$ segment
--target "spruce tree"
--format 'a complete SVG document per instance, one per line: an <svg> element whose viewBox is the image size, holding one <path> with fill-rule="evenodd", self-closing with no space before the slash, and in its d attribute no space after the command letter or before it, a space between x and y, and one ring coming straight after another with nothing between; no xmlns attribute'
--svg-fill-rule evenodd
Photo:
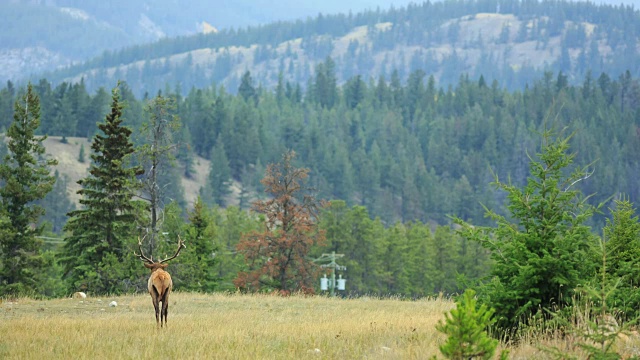
<svg viewBox="0 0 640 360"><path fill-rule="evenodd" d="M530 167L530 176L522 189L511 183L505 183L496 179L494 185L507 193L509 218L488 209L487 215L497 223L497 228L474 227L460 219L455 221L464 227L460 230L463 236L478 241L489 250L495 263L491 273L493 280L480 289L481 298L496 308L497 325L505 331L514 330L523 323L529 323L534 316L540 315L547 316L541 310L568 305L577 286L592 273L595 263L587 261L590 247L594 243L594 237L586 223L596 210L587 204L585 198L575 185L589 177L585 168L578 168L568 175L566 168L572 164L575 155L568 152L570 136L562 138L550 130L545 130L542 135L543 144L537 159L531 158Z"/></svg>
<svg viewBox="0 0 640 360"><path fill-rule="evenodd" d="M123 125L122 110L123 106L120 102L118 87L112 89L112 99L111 112L106 115L104 122L97 126L101 132L93 138L91 155L92 163L87 177L78 181L83 188L77 192L81 195L80 203L84 208L69 213L70 219L64 228L70 235L65 239L63 263L71 289L89 288L94 292L117 292L122 269L114 269L118 264L122 264L127 254L127 243L134 228L136 205L133 198L138 188L136 177L144 172L139 166L127 166L129 156L135 151L130 138L132 131Z"/></svg>
<svg viewBox="0 0 640 360"><path fill-rule="evenodd" d="M50 166L56 165L58 161L44 158L45 149L42 143L47 137L35 137L35 131L40 127L40 106L39 99L29 83L26 93L15 102L14 111L14 121L7 130L8 144L8 153L0 164L0 245L0 295L32 293L38 290L37 278L45 266L41 254L41 241L36 237L43 232L43 226L35 226L39 218L44 212L43 208L33 202L44 198L52 189L55 179L50 173Z"/></svg>
<svg viewBox="0 0 640 360"><path fill-rule="evenodd" d="M194 209L187 215L190 223L187 227L187 236L190 245L184 255L189 261L188 262L181 258L181 263L185 263L189 271L189 277L193 279L188 285L184 286L185 290L211 292L216 289L218 280L215 273L215 266L217 262L215 256L218 250L218 246L214 243L217 230L213 215L207 207L198 196L194 205Z"/></svg>
<svg viewBox="0 0 640 360"><path fill-rule="evenodd" d="M608 275L621 281L610 296L610 304L625 320L636 319L640 316L640 295L637 290L640 283L640 222L632 203L628 200L617 200L611 215L611 219L607 219L606 225L603 229L603 235L607 241L606 246L610 253L607 269Z"/></svg>

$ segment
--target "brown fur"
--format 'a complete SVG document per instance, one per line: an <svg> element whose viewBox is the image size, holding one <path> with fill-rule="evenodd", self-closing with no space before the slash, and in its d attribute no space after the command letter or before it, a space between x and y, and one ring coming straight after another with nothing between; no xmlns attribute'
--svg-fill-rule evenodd
<svg viewBox="0 0 640 360"><path fill-rule="evenodd" d="M152 301L155 311L157 325L160 327L167 325L169 295L172 290L172 280L170 274L164 270L169 266L165 262L173 259L177 257L182 249L187 247L178 234L178 249L174 255L159 261L153 261L152 257L145 256L142 250L142 241L138 237L138 246L139 254L134 251L134 255L144 262L144 266L151 270L151 275L148 281L148 290L152 298ZM158 307L162 301L162 308Z"/></svg>
<svg viewBox="0 0 640 360"><path fill-rule="evenodd" d="M164 270L169 264L165 264L155 263L151 264L145 263L144 266L150 269L152 273L148 281L148 290L152 298L152 302L154 306L157 324L159 327L163 327L163 318L165 327L167 322L169 295L172 289L172 280L170 274ZM160 308L160 302L162 302L162 308Z"/></svg>

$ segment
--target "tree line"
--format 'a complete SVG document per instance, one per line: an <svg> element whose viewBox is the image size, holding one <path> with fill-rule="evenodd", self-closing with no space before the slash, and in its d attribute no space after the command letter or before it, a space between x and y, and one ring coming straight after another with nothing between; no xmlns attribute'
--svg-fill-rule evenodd
<svg viewBox="0 0 640 360"><path fill-rule="evenodd" d="M313 185L322 199L343 199L349 206L365 206L373 217L379 217L385 225L416 220L446 224L449 214L486 225L481 205L494 206L504 214L503 198L487 185L495 174L510 178L516 184L523 184L529 174L527 153L534 153L540 146L535 134L551 123L559 127L569 126L578 132L570 141L577 152L576 164L595 162L591 181L577 184L584 193L595 194L592 201L602 201L616 194L626 194L633 203L639 200L640 188L633 180L638 174L638 123L640 84L629 72L614 80L602 72L597 78L587 73L580 86L570 85L564 73L549 73L521 91L509 91L480 77L475 81L463 74L455 87L437 87L434 78L420 70L413 72L404 84L397 75L366 80L357 75L338 86L333 59L328 58L316 68L314 76L306 88L283 80L272 91L256 86L250 73L246 72L235 96L222 87L193 88L185 98L170 88L161 92L164 97L174 99L174 107L166 111L178 118L181 126L174 133L176 165L158 175L164 190L161 201L175 200L187 207L178 178L193 176L195 155L211 160L211 170L200 193L207 206L227 206L232 183L240 187L240 208L247 209L252 198L262 193L261 178L267 164L276 162L287 148L296 151L300 161L311 169ZM53 87L43 79L32 87L41 100L42 124L37 132L44 135L92 137L97 131L96 122L108 108L108 92L103 89L89 95L81 82ZM137 147L148 143L139 130L150 114L143 109L150 96L138 100L126 85L122 83L120 93L125 106L122 117L134 131L131 139ZM24 91L9 84L0 91L0 128L7 129L12 113L11 103ZM592 219L597 228L604 226L604 216L598 214Z"/></svg>
<svg viewBox="0 0 640 360"><path fill-rule="evenodd" d="M188 245L179 258L172 262L172 275L184 290L207 291L230 291L240 288L250 291L313 291L319 286L315 282L320 269L312 260L327 250L350 253L344 261L349 270L349 294L403 294L421 296L436 292L453 292L461 289L455 278L463 275L474 281L488 270L488 255L452 232L450 226L434 226L416 221L387 228L379 218L373 219L364 206L348 207L344 201L336 200L329 204L315 201L313 190L306 186L310 169L296 167L294 151L286 152L282 162L268 165L261 181L270 196L253 203L254 214L233 206L224 209L206 205L200 196L192 209L186 209L176 201L164 203L152 192L162 186L152 169L163 172L174 165L157 159L178 152L171 141L173 132L169 126L161 130L159 124L176 125L176 118L167 112L171 107L170 101L160 95L149 101L145 111L149 116L140 131L154 146L134 146L131 129L123 124L123 107L118 86L112 90L110 109L92 140L90 173L79 181L80 209L67 212L68 220L62 227L63 245L46 247L42 239L55 236L44 217L43 199L54 189L56 177L50 173L56 162L45 158L42 142L46 137L34 135L40 126L40 102L30 84L15 102L14 120L7 131L8 148L1 168L3 234L0 269L3 278L0 288L3 295L61 296L79 290L98 294L134 292L145 288L144 270L133 255L139 242L143 241L151 257L172 248L178 236L182 236Z"/></svg>

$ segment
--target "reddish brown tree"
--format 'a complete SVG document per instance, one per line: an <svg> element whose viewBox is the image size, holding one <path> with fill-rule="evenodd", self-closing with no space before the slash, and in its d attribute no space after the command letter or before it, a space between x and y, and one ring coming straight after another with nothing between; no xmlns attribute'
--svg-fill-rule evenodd
<svg viewBox="0 0 640 360"><path fill-rule="evenodd" d="M298 291L313 293L313 284L318 274L319 267L306 257L313 246L322 245L325 239L324 232L317 228L317 215L320 208L325 206L325 202L316 200L310 193L311 189L304 185L308 177L309 169L294 167L292 163L295 157L295 151L288 151L283 156L281 163L267 165L265 177L260 181L265 187L265 192L270 194L271 200L254 202L252 208L254 212L265 215L264 230L245 234L237 246L238 250L244 254L247 266L247 271L240 272L234 282L237 287L250 291L257 291L263 289L274 289L285 295Z"/></svg>

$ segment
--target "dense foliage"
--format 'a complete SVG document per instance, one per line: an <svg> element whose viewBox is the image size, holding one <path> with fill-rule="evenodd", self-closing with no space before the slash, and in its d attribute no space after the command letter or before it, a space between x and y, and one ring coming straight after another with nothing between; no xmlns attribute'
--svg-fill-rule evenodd
<svg viewBox="0 0 640 360"><path fill-rule="evenodd" d="M380 217L385 225L413 220L447 222L447 215L455 215L479 225L487 224L480 203L504 213L503 196L487 185L493 178L492 171L502 179L510 178L514 185L524 185L529 174L527 153L540 151L536 134L545 125L543 119L559 128L568 126L577 133L569 142L577 154L573 162L581 166L594 162L590 179L575 185L583 194L594 194L593 203L601 202L613 195L626 193L633 204L640 200L640 187L634 179L638 177L638 153L640 146L638 127L640 83L628 73L615 80L602 73L597 78L587 75L580 86L568 85L564 74L548 74L524 90L510 92L492 84L462 76L456 86L447 89L437 88L434 79L419 71L413 72L404 85L397 76L368 83L357 76L343 86L336 86L328 62L315 76L310 90L303 94L297 93L295 84L283 83L272 92L261 90L249 81L245 94L255 91L250 99L228 93L222 88L193 89L184 99L168 89L163 95L177 98L175 112L182 120L182 130L176 134L181 144L177 158L185 174L196 155L211 159L215 168L204 187L203 200L209 205L226 205L232 180L241 182L244 195L262 193L260 182L265 165L277 161L286 148L299 153L299 161L311 170L311 185L317 189L319 198L346 200L348 205L365 205L371 215ZM42 134L76 136L94 135L93 114L105 111L104 91L89 95L81 84L63 84L53 88L44 80L35 88L42 98ZM123 111L130 127L138 130L145 118L143 101L136 99L124 85L122 95L128 106ZM11 97L12 86L0 90L0 98ZM601 214L597 214L592 223L598 227L605 225ZM133 133L134 143L138 145L145 143L137 131ZM167 195L167 199L181 199L183 195L176 191ZM12 113L7 107L0 103L0 114ZM6 119L0 119L0 127L8 126ZM249 208L249 202L244 198L242 207ZM67 126L55 125L64 118Z"/></svg>
<svg viewBox="0 0 640 360"><path fill-rule="evenodd" d="M43 290L40 283L46 263L42 255L41 240L37 237L43 233L43 225L36 226L40 217L44 212L43 207L34 202L43 198L52 190L55 179L50 173L51 167L57 164L56 160L45 157L45 149L41 142L47 138L35 136L40 124L40 102L30 83L25 92L16 100L13 120L6 133L8 154L5 155L0 165L0 295L14 295L24 293L36 293Z"/></svg>

